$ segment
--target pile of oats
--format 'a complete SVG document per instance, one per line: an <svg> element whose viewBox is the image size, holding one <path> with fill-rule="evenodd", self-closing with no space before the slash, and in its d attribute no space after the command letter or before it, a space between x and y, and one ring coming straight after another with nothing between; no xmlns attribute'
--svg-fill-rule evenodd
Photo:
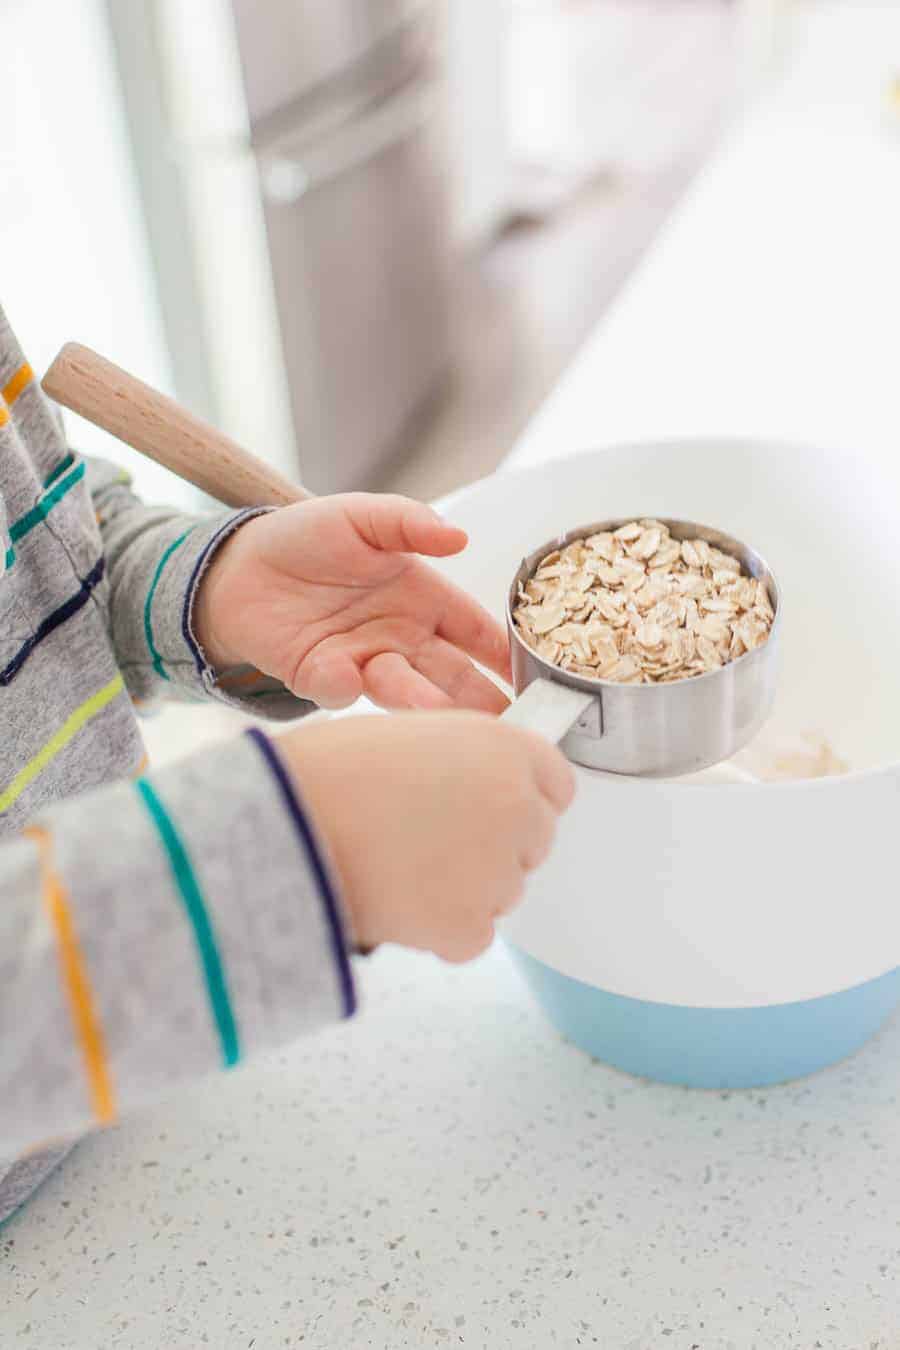
<svg viewBox="0 0 900 1350"><path fill-rule="evenodd" d="M631 684L669 682L712 671L765 643L775 616L765 585L743 573L739 561L701 540L679 542L672 538L666 526L656 520L642 520L580 540L547 555L521 589L513 618L526 642L544 659L579 676Z"/></svg>

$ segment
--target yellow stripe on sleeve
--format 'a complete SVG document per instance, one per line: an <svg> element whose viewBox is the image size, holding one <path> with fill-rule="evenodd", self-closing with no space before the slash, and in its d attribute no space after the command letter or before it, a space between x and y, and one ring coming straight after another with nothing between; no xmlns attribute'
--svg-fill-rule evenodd
<svg viewBox="0 0 900 1350"><path fill-rule="evenodd" d="M0 791L0 813L9 809L27 787L88 722L118 695L124 688L123 676L119 673L109 683L79 706L31 760L27 762L8 786Z"/></svg>
<svg viewBox="0 0 900 1350"><path fill-rule="evenodd" d="M57 943L62 981L66 992L74 1034L81 1053L94 1117L98 1124L110 1124L117 1116L103 1030L97 1014L89 977L80 947L65 889L54 868L52 840L47 830L31 825L24 833L36 843L40 857L43 899Z"/></svg>
<svg viewBox="0 0 900 1350"><path fill-rule="evenodd" d="M2 390L2 395L7 405L11 406L34 377L32 369L28 363L24 362L5 385Z"/></svg>

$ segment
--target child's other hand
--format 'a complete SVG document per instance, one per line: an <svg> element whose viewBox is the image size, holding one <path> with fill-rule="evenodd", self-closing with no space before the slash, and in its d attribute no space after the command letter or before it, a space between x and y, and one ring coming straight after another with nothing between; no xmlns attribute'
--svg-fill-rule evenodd
<svg viewBox="0 0 900 1350"><path fill-rule="evenodd" d="M363 693L380 706L395 709L437 709L451 706L500 713L508 702L500 690L473 666L475 660L506 679L510 678L507 634L477 603L412 555L447 556L460 552L467 542L465 532L446 524L425 505L401 497L359 493L312 500L248 520L221 548L201 582L194 613L195 628L208 659L219 669L244 662L280 680L297 695L328 709L347 706Z"/></svg>
<svg viewBox="0 0 900 1350"><path fill-rule="evenodd" d="M279 738L279 749L328 848L340 880L353 939L363 949L388 942L431 951L455 963L475 957L492 942L495 919L511 909L520 898L526 875L548 856L560 814L570 805L574 791L574 773L559 750L534 734L480 714L448 713L352 718L298 729Z"/></svg>

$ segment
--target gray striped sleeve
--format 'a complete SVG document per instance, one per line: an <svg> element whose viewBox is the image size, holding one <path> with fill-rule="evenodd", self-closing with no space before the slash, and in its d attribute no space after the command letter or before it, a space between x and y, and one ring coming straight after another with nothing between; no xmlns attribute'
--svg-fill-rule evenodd
<svg viewBox="0 0 900 1350"><path fill-rule="evenodd" d="M116 1115L213 1069L224 1067L353 1012L354 994L339 900L322 849L268 741L255 732L151 774L145 780L101 789L38 814L37 822L52 850L52 869L64 899L89 995L109 1100ZM97 1074L91 1074L61 957L59 935L46 901L47 874L33 841L20 841L0 848L0 1022L4 1030L0 1076L0 1157L83 1131L98 1122Z"/></svg>
<svg viewBox="0 0 900 1350"><path fill-rule="evenodd" d="M261 675L250 681L233 678L250 672L247 666L238 671L215 671L206 659L193 628L192 615L198 587L219 546L243 523L265 508L200 517L145 506L134 496L122 471L104 461L87 459L88 481L99 523L109 583L108 624L118 663L133 697L141 703L164 697L210 697L262 717L280 720L296 719L314 710L314 705L291 694L280 682Z"/></svg>

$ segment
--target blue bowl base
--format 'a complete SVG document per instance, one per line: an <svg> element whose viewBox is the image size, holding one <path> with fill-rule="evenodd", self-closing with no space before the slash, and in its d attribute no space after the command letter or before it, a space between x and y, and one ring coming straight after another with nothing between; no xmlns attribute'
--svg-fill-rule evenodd
<svg viewBox="0 0 900 1350"><path fill-rule="evenodd" d="M868 1041L900 1003L900 968L841 992L809 1000L760 1007L696 1008L635 999L614 994L564 975L515 946L507 944L518 967L551 1022L568 1039L595 1058L634 1075L666 1083L710 1089L732 1089L767 1086L808 1075L846 1058Z"/></svg>

